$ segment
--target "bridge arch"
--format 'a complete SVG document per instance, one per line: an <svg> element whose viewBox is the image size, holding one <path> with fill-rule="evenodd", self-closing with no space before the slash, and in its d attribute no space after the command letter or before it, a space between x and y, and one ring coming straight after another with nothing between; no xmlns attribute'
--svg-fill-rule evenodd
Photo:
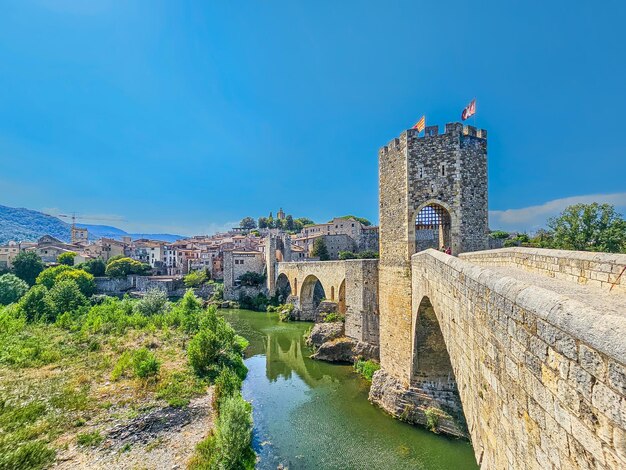
<svg viewBox="0 0 626 470"><path fill-rule="evenodd" d="M326 298L326 293L321 281L314 274L309 274L303 281L300 290L300 306L303 313L306 317L315 318L317 309L322 300Z"/></svg>
<svg viewBox="0 0 626 470"><path fill-rule="evenodd" d="M291 283L289 279L286 274L282 273L277 277L276 284L276 293L278 294L279 298L282 303L286 302L288 297L293 294ZM297 280L294 281L297 283Z"/></svg>
<svg viewBox="0 0 626 470"><path fill-rule="evenodd" d="M433 306L428 296L424 296L418 306L416 312L414 324L413 347L413 355L411 379L411 383L426 381L445 381L454 380L454 374L441 328Z"/></svg>

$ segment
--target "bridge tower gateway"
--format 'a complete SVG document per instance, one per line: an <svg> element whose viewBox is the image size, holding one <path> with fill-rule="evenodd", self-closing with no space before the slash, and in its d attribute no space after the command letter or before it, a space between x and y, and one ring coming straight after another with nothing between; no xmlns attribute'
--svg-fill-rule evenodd
<svg viewBox="0 0 626 470"><path fill-rule="evenodd" d="M271 230L266 238L264 250L267 273L267 287L270 297L276 293L276 282L278 274L277 265L280 262L287 262L291 261L291 239L288 233L277 230Z"/></svg>
<svg viewBox="0 0 626 470"><path fill-rule="evenodd" d="M427 248L450 248L452 254L487 249L488 219L487 192L487 131L456 123L447 123L443 134L439 134L437 126L427 127L422 138L416 130L408 130L379 150L379 228L380 240L379 289L381 366L389 372L408 383L411 365L403 351L412 349L411 326L411 255Z"/></svg>

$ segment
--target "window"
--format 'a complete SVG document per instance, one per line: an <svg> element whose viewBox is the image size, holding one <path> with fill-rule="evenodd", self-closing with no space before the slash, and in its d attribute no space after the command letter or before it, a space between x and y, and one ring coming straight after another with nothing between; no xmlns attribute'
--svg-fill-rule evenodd
<svg viewBox="0 0 626 470"><path fill-rule="evenodd" d="M424 168L421 166L419 166L418 169L418 177L419 179L423 179L424 177Z"/></svg>
<svg viewBox="0 0 626 470"><path fill-rule="evenodd" d="M445 176L446 172L445 164L441 164L441 176Z"/></svg>

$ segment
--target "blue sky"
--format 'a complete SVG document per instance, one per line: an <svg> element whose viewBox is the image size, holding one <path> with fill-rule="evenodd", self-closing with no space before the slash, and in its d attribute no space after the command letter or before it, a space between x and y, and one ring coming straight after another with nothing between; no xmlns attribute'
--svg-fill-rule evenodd
<svg viewBox="0 0 626 470"><path fill-rule="evenodd" d="M472 96L478 98L477 125L489 130L489 192L492 228L534 228L570 202L594 200L613 202L626 213L626 147L623 118L626 108L626 58L621 31L626 18L625 3L608 0L599 7L590 2L542 1L418 1L394 2L340 1L175 2L14 0L0 2L0 204L125 219L113 225L133 231L166 231L185 234L210 232L230 225L246 215L259 216L282 207L289 213L322 221L351 212L377 221L377 150L426 113L428 125L453 122Z"/></svg>

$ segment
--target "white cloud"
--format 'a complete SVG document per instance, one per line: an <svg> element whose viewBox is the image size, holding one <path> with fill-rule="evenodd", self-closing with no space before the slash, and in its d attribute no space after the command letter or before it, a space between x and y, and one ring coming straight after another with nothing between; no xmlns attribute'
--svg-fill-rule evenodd
<svg viewBox="0 0 626 470"><path fill-rule="evenodd" d="M528 231L532 232L538 229L546 226L546 223L549 218L557 215L570 205L580 203L590 203L595 202L613 204L618 210L626 207L626 192L620 193L575 196L548 201L543 204L524 208L490 211L490 228L495 230L518 231Z"/></svg>

